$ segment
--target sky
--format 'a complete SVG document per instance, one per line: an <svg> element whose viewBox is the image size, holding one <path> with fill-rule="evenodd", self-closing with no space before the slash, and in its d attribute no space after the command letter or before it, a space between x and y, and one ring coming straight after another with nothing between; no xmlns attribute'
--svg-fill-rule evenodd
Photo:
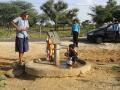
<svg viewBox="0 0 120 90"><path fill-rule="evenodd" d="M90 8L97 5L106 5L106 2L109 0L62 0L67 3L68 3L68 7L69 9L74 8L78 8L79 10L78 14L78 18L82 21L87 20L91 20L91 16L88 15L88 13L92 13L91 12ZM40 10L40 6L47 1L49 0L20 0L22 1L26 1L32 3L35 9L40 13L43 12ZM0 0L0 2L3 2L14 1L16 0ZM120 5L120 0L116 0L119 5ZM59 0L54 0L57 1Z"/></svg>

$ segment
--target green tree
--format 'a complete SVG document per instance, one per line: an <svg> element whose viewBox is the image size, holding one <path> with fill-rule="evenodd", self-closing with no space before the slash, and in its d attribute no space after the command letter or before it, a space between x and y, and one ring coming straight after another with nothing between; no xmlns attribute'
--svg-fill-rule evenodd
<svg viewBox="0 0 120 90"><path fill-rule="evenodd" d="M105 22L107 22L112 21L113 17L114 17L116 16L113 16L113 13L115 13L115 12L118 6L117 7L117 2L114 0L110 0L108 1L106 6L101 6L101 5L93 7L91 9L93 13L92 14L88 14L92 16L94 22L95 21L99 27L101 25ZM117 14L114 14L115 15Z"/></svg>
<svg viewBox="0 0 120 90"><path fill-rule="evenodd" d="M73 17L74 17L78 14L76 14L78 11L78 9L76 9L68 10L68 4L60 0L58 2L54 2L54 0L49 0L40 7L43 11L49 18L50 20L54 22L55 26L55 30L57 28L57 24L62 23L67 23L71 20L69 19L73 19Z"/></svg>
<svg viewBox="0 0 120 90"><path fill-rule="evenodd" d="M113 13L117 8L117 2L114 0L109 0L107 3L107 4L105 8L106 14L107 12L105 22L108 22L113 20Z"/></svg>
<svg viewBox="0 0 120 90"><path fill-rule="evenodd" d="M93 17L93 21L96 22L97 22L98 25L100 25L104 23L106 18L106 12L104 8L105 7L99 6L95 6L97 7L92 7L92 12L93 10L94 14L88 14L91 15Z"/></svg>
<svg viewBox="0 0 120 90"><path fill-rule="evenodd" d="M30 23L31 26L35 24L37 22L35 20L37 15L39 14L37 12L34 8L33 10L33 5L31 3L20 1L14 1L14 2L0 3L0 25L4 26L3 25L5 26L6 25L10 22L11 22L11 20L17 16L22 12L24 11L28 11L30 15L30 21L29 19Z"/></svg>
<svg viewBox="0 0 120 90"><path fill-rule="evenodd" d="M16 16L20 14L18 13L22 10L20 8L15 5L12 5L8 3L0 3L0 25L6 25Z"/></svg>
<svg viewBox="0 0 120 90"><path fill-rule="evenodd" d="M32 9L33 5L30 3L23 1L12 1L11 4L14 5L18 6L19 8L23 10L27 10Z"/></svg>
<svg viewBox="0 0 120 90"><path fill-rule="evenodd" d="M47 14L41 14L37 16L36 19L37 22L42 25L46 23L48 23L46 22L50 19L45 15Z"/></svg>
<svg viewBox="0 0 120 90"><path fill-rule="evenodd" d="M30 26L32 26L36 24L37 23L36 18L38 15L37 11L34 9L32 3L27 2L23 1L12 1L11 3L12 5L16 5L18 7L23 11L28 11L28 12L30 16L29 23L30 21Z"/></svg>
<svg viewBox="0 0 120 90"><path fill-rule="evenodd" d="M115 18L120 20L120 7L119 5L115 11L113 11L113 17L115 17Z"/></svg>

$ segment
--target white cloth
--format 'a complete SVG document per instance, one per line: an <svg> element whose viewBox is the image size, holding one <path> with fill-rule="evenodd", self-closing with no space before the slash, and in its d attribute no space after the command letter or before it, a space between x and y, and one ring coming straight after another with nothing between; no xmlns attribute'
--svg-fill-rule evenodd
<svg viewBox="0 0 120 90"><path fill-rule="evenodd" d="M18 30L16 32L16 37L23 38L28 37L28 35L26 31L20 31L27 28L29 28L29 25L28 20L24 20L20 17L18 17L16 18L12 21L18 25Z"/></svg>

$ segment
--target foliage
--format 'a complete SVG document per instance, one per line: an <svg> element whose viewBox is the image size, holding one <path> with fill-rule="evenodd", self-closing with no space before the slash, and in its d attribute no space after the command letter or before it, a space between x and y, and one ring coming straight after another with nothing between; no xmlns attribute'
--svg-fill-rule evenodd
<svg viewBox="0 0 120 90"><path fill-rule="evenodd" d="M116 19L120 20L120 7L119 5L115 11L113 11L113 17L118 18Z"/></svg>
<svg viewBox="0 0 120 90"><path fill-rule="evenodd" d="M106 22L109 22L113 20L113 16L114 17L118 18L120 13L120 12L117 11L118 8L117 3L115 0L110 0L108 1L106 6L103 6L99 5L91 8L91 9L93 13L92 14L88 14L92 16L93 20L93 21L97 23L98 26L99 24L99 26Z"/></svg>
<svg viewBox="0 0 120 90"><path fill-rule="evenodd" d="M36 23L35 20L36 15L37 17L37 11L34 9L33 8L32 4L27 2L21 1L11 1L13 2L1 3L0 4L0 25L5 26L9 24L10 21L11 23L11 20L17 16L22 12L24 11L28 11L30 15L30 25L32 25Z"/></svg>
<svg viewBox="0 0 120 90"><path fill-rule="evenodd" d="M96 28L95 24L86 24L85 26L81 26L80 35L81 36L86 36L88 31L92 30Z"/></svg>
<svg viewBox="0 0 120 90"><path fill-rule="evenodd" d="M57 24L70 23L71 22L73 18L77 16L78 9L76 9L68 10L68 4L60 0L57 2L56 2L53 0L49 0L40 7L43 11L49 18L52 22L54 22L56 28Z"/></svg>
<svg viewBox="0 0 120 90"><path fill-rule="evenodd" d="M12 20L15 16L19 14L19 11L21 11L21 9L15 5L12 5L8 3L0 3L0 25L4 25L9 23L8 22Z"/></svg>
<svg viewBox="0 0 120 90"><path fill-rule="evenodd" d="M24 1L12 1L11 3L12 5L16 5L18 7L23 10L28 10L32 8L34 6L32 4Z"/></svg>
<svg viewBox="0 0 120 90"><path fill-rule="evenodd" d="M84 27L88 26L91 22L92 21L86 20L84 21L80 24Z"/></svg>
<svg viewBox="0 0 120 90"><path fill-rule="evenodd" d="M47 14L41 14L36 17L36 21L39 23L37 24L41 24L42 25L46 23L49 19L46 15Z"/></svg>

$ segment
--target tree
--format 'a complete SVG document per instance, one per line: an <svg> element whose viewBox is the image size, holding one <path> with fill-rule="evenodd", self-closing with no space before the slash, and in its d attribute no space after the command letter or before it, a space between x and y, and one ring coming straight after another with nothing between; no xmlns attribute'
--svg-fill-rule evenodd
<svg viewBox="0 0 120 90"><path fill-rule="evenodd" d="M42 25L48 21L50 19L45 15L47 14L41 14L37 16L36 19L37 22Z"/></svg>
<svg viewBox="0 0 120 90"><path fill-rule="evenodd" d="M57 28L57 24L63 23L67 23L71 20L69 19L73 19L73 17L74 17L78 14L75 14L79 11L76 9L68 10L68 4L60 0L58 2L54 2L54 0L49 0L40 7L43 11L49 18L50 20L54 22L55 26L55 30Z"/></svg>
<svg viewBox="0 0 120 90"><path fill-rule="evenodd" d="M114 17L119 20L120 20L120 7L119 5L115 11L113 11L113 17Z"/></svg>
<svg viewBox="0 0 120 90"><path fill-rule="evenodd" d="M27 10L32 9L33 5L30 3L23 1L12 1L11 4L14 5L18 6L19 8L23 10Z"/></svg>
<svg viewBox="0 0 120 90"><path fill-rule="evenodd" d="M94 22L96 22L98 26L102 25L104 22L109 22L109 21L112 21L113 17L115 17L115 16L113 16L113 13L115 13L116 10L117 8L117 2L115 0L110 0L108 1L106 6L101 6L101 5L93 7L91 9L93 13L92 14L88 14L92 16ZM114 15L115 15L115 14Z"/></svg>
<svg viewBox="0 0 120 90"><path fill-rule="evenodd" d="M83 27L84 27L88 26L91 22L92 21L86 20L81 23Z"/></svg>
<svg viewBox="0 0 120 90"><path fill-rule="evenodd" d="M31 3L20 1L14 1L14 2L0 3L0 25L4 26L3 25L5 26L6 25L10 22L12 22L10 21L14 19L12 18L14 18L19 15L20 15L20 13L24 11L28 11L30 15L30 21L29 19L30 23L31 26L35 24L35 22L36 24L35 19L38 14L36 10L34 8L33 10L33 5Z"/></svg>
<svg viewBox="0 0 120 90"><path fill-rule="evenodd" d="M28 12L30 17L29 22L30 22L30 26L32 26L36 24L36 18L38 15L37 11L34 9L33 10L33 5L31 3L23 1L12 1L11 3L12 5L16 5L18 7L23 11L27 11Z"/></svg>
<svg viewBox="0 0 120 90"><path fill-rule="evenodd" d="M117 4L118 3L114 0L108 0L106 8L107 7L108 7L112 8L116 6Z"/></svg>
<svg viewBox="0 0 120 90"><path fill-rule="evenodd" d="M105 22L108 22L113 20L113 13L117 8L117 2L114 0L109 0L107 3L107 4L105 8L106 14L107 12Z"/></svg>
<svg viewBox="0 0 120 90"><path fill-rule="evenodd" d="M100 25L105 22L106 17L106 13L105 9L101 6L95 6L97 7L92 7L92 12L93 10L94 14L88 14L91 15L93 17L93 21L96 22L97 22L98 25Z"/></svg>
<svg viewBox="0 0 120 90"><path fill-rule="evenodd" d="M20 8L15 5L12 5L8 3L0 3L0 25L7 25L14 17L18 15L21 10Z"/></svg>

